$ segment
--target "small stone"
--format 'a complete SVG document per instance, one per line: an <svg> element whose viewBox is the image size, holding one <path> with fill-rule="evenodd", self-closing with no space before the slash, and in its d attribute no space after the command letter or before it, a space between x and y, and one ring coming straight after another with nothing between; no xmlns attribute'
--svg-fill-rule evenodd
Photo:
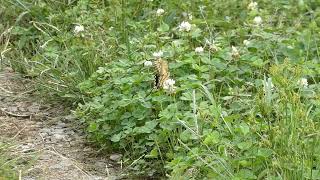
<svg viewBox="0 0 320 180"><path fill-rule="evenodd" d="M44 128L40 130L43 134L44 133L51 134L51 129L47 128Z"/></svg>
<svg viewBox="0 0 320 180"><path fill-rule="evenodd" d="M18 110L18 108L16 107L7 107L7 110L10 112L17 112Z"/></svg>
<svg viewBox="0 0 320 180"><path fill-rule="evenodd" d="M72 121L76 119L76 117L75 116L71 114L72 115L65 116L64 119L68 121Z"/></svg>
<svg viewBox="0 0 320 180"><path fill-rule="evenodd" d="M63 128L67 127L67 125L66 124L62 122L57 122L59 123L55 126Z"/></svg>
<svg viewBox="0 0 320 180"><path fill-rule="evenodd" d="M55 128L53 133L58 134L64 134L64 129L57 128L56 130Z"/></svg>
<svg viewBox="0 0 320 180"><path fill-rule="evenodd" d="M71 136L75 134L74 131L70 130L71 131L67 131L66 134L71 135Z"/></svg>
<svg viewBox="0 0 320 180"><path fill-rule="evenodd" d="M96 161L95 164L96 167L100 167L105 168L106 164L105 162L101 161Z"/></svg>
<svg viewBox="0 0 320 180"><path fill-rule="evenodd" d="M58 134L54 134L54 136L53 137L57 140L62 140L66 137L64 135Z"/></svg>
<svg viewBox="0 0 320 180"><path fill-rule="evenodd" d="M21 145L22 152L26 153L34 151L34 144L30 143L28 143L24 145Z"/></svg>
<svg viewBox="0 0 320 180"><path fill-rule="evenodd" d="M36 125L40 127L41 126L44 124L41 122L36 122Z"/></svg>
<svg viewBox="0 0 320 180"><path fill-rule="evenodd" d="M40 108L40 106L38 104L34 103L30 106L26 108L28 109L27 110L32 113L38 113Z"/></svg>
<svg viewBox="0 0 320 180"><path fill-rule="evenodd" d="M122 154L111 154L109 158L112 160L117 162L121 160L122 156Z"/></svg>

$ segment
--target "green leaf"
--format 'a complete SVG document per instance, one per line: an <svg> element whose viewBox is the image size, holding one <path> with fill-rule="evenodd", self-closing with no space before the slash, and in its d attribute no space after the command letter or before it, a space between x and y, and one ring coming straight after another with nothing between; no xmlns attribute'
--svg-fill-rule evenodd
<svg viewBox="0 0 320 180"><path fill-rule="evenodd" d="M158 122L155 120L151 121L145 123L145 127L151 130L152 130L157 126Z"/></svg>
<svg viewBox="0 0 320 180"><path fill-rule="evenodd" d="M196 38L201 36L201 31L202 33L201 29L197 28L191 32L191 34L192 38Z"/></svg>
<svg viewBox="0 0 320 180"><path fill-rule="evenodd" d="M240 129L240 130L243 135L247 135L250 131L250 129L248 125L244 123L242 123L242 125L241 123L239 127Z"/></svg>
<svg viewBox="0 0 320 180"><path fill-rule="evenodd" d="M251 171L247 169L241 169L235 176L233 179L235 180L239 180L246 179L246 180L255 179L257 178L252 171Z"/></svg>
<svg viewBox="0 0 320 180"><path fill-rule="evenodd" d="M148 133L154 132L153 131L156 126L157 126L158 122L155 120L153 121L146 122L144 126L134 128L134 130L133 131L139 134Z"/></svg>
<svg viewBox="0 0 320 180"><path fill-rule="evenodd" d="M160 32L165 32L169 31L170 28L169 25L165 24L167 23L163 23L160 25L161 26L156 29Z"/></svg>
<svg viewBox="0 0 320 180"><path fill-rule="evenodd" d="M267 61L265 62L261 59L256 59L255 62L254 60L252 64L257 67L262 67L269 62Z"/></svg>
<svg viewBox="0 0 320 180"><path fill-rule="evenodd" d="M188 141L193 139L197 139L196 135L195 135L191 132L189 131L191 130L186 129L188 130L184 130L180 135L180 139L184 142L188 142Z"/></svg>
<svg viewBox="0 0 320 180"><path fill-rule="evenodd" d="M157 158L158 156L158 150L156 147L152 149L148 155L146 155L146 158Z"/></svg>
<svg viewBox="0 0 320 180"><path fill-rule="evenodd" d="M314 180L319 179L320 179L320 170L316 170L314 169L310 171L313 171L311 172L309 171L304 173L304 177L307 179L316 179Z"/></svg>
<svg viewBox="0 0 320 180"><path fill-rule="evenodd" d="M116 134L113 135L110 140L113 142L119 142L121 138L122 134L121 131L120 133Z"/></svg>
<svg viewBox="0 0 320 180"><path fill-rule="evenodd" d="M91 132L95 132L98 128L97 129L97 124L94 122L90 123L90 124L88 128L88 131Z"/></svg>
<svg viewBox="0 0 320 180"><path fill-rule="evenodd" d="M203 143L209 146L210 145L214 145L218 143L219 143L220 139L220 136L218 132L216 131L214 131L212 132L206 136L205 141L204 139Z"/></svg>
<svg viewBox="0 0 320 180"><path fill-rule="evenodd" d="M238 144L237 143L238 148L242 150L246 150L250 148L251 148L252 144L252 142L248 141L244 142L242 142Z"/></svg>
<svg viewBox="0 0 320 180"><path fill-rule="evenodd" d="M258 148L257 156L258 156L262 157L267 158L272 155L273 151L270 149L264 148L260 148L259 150Z"/></svg>

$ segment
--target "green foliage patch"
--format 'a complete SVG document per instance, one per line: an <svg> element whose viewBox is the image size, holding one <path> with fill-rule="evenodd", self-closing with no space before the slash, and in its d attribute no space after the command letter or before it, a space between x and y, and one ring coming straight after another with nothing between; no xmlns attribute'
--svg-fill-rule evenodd
<svg viewBox="0 0 320 180"><path fill-rule="evenodd" d="M24 3L31 8L25 16L32 19L23 18L25 22L19 22L14 28L12 47L16 48L8 57L13 67L19 68L26 74L35 76L45 90L80 104L75 112L81 121L86 124L89 137L102 147L123 152L125 165L131 173L141 176L165 176L174 179L319 179L320 162L319 127L320 112L319 107L319 22L319 1L267 1L261 0L256 2L228 0L224 2L216 1L115 1L111 0L99 1L78 0L70 3L64 2L54 7L51 1L39 1L42 3ZM169 63L170 79L174 80L173 92L154 88L155 67L148 65L149 61L154 64L159 55ZM16 66L17 52L28 59L27 64L19 62ZM47 42L46 47L33 53L27 51L35 50ZM27 39L29 44L18 45ZM5 11L6 18L10 17L10 13Z"/></svg>

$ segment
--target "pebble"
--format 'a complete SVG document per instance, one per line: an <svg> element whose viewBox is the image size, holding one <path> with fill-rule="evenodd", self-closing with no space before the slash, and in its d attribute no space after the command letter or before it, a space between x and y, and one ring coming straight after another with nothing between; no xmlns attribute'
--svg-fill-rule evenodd
<svg viewBox="0 0 320 180"><path fill-rule="evenodd" d="M57 140L62 140L66 137L64 135L58 134L54 134L53 137L54 138Z"/></svg>
<svg viewBox="0 0 320 180"><path fill-rule="evenodd" d="M64 129L54 129L53 132L55 134L64 134Z"/></svg>
<svg viewBox="0 0 320 180"><path fill-rule="evenodd" d="M30 143L28 143L20 146L22 150L22 152L26 153L34 151L34 144Z"/></svg>
<svg viewBox="0 0 320 180"><path fill-rule="evenodd" d="M52 130L48 128L44 128L40 130L40 131L44 133L51 134L51 132Z"/></svg>
<svg viewBox="0 0 320 180"><path fill-rule="evenodd" d="M57 122L59 123L55 126L62 128L64 128L68 126L66 124L62 122Z"/></svg>
<svg viewBox="0 0 320 180"><path fill-rule="evenodd" d="M122 154L111 154L109 158L112 160L117 162L121 160L122 156Z"/></svg>

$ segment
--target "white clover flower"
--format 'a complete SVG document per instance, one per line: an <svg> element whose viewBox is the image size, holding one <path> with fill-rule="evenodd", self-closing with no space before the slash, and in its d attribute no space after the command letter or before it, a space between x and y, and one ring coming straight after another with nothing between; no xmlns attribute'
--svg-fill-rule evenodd
<svg viewBox="0 0 320 180"><path fill-rule="evenodd" d="M232 46L232 57L235 58L239 58L240 56L238 49L236 47Z"/></svg>
<svg viewBox="0 0 320 180"><path fill-rule="evenodd" d="M228 22L232 21L231 20L231 17L229 16L225 16L225 20Z"/></svg>
<svg viewBox="0 0 320 180"><path fill-rule="evenodd" d="M258 5L258 3L256 2L252 2L248 5L247 9L248 7L248 10L256 10Z"/></svg>
<svg viewBox="0 0 320 180"><path fill-rule="evenodd" d="M308 80L305 78L301 78L298 82L299 85L303 87L308 87Z"/></svg>
<svg viewBox="0 0 320 180"><path fill-rule="evenodd" d="M196 47L195 50L196 53L202 53L204 51L203 47L199 46L201 47Z"/></svg>
<svg viewBox="0 0 320 180"><path fill-rule="evenodd" d="M246 47L247 46L251 43L249 40L244 40L243 43Z"/></svg>
<svg viewBox="0 0 320 180"><path fill-rule="evenodd" d="M159 8L159 10L158 8L156 12L157 16L159 16L163 15L165 11L164 10L164 9Z"/></svg>
<svg viewBox="0 0 320 180"><path fill-rule="evenodd" d="M170 93L174 93L176 89L175 85L174 87L175 83L175 80L171 79L167 79L164 83L163 85L163 89Z"/></svg>
<svg viewBox="0 0 320 180"><path fill-rule="evenodd" d="M179 27L179 31L187 31L187 32L191 30L191 24L189 22L185 21L184 21L179 25L178 29Z"/></svg>
<svg viewBox="0 0 320 180"><path fill-rule="evenodd" d="M154 52L153 55L155 58L161 58L163 56L163 52L161 51L157 51L159 52Z"/></svg>
<svg viewBox="0 0 320 180"><path fill-rule="evenodd" d="M84 31L84 26L82 25L76 25L74 28L74 34L79 34L79 33Z"/></svg>
<svg viewBox="0 0 320 180"><path fill-rule="evenodd" d="M253 20L253 21L256 25L260 25L262 22L263 21L261 17L260 16L256 16Z"/></svg>
<svg viewBox="0 0 320 180"><path fill-rule="evenodd" d="M175 84L175 80L171 79L167 79L164 83L164 86L168 87L169 86L173 86Z"/></svg>
<svg viewBox="0 0 320 180"><path fill-rule="evenodd" d="M98 70L96 72L100 74L104 73L105 72L105 68L103 67L98 67Z"/></svg>
<svg viewBox="0 0 320 180"><path fill-rule="evenodd" d="M145 61L144 64L145 67L150 67L154 64L150 61Z"/></svg>

